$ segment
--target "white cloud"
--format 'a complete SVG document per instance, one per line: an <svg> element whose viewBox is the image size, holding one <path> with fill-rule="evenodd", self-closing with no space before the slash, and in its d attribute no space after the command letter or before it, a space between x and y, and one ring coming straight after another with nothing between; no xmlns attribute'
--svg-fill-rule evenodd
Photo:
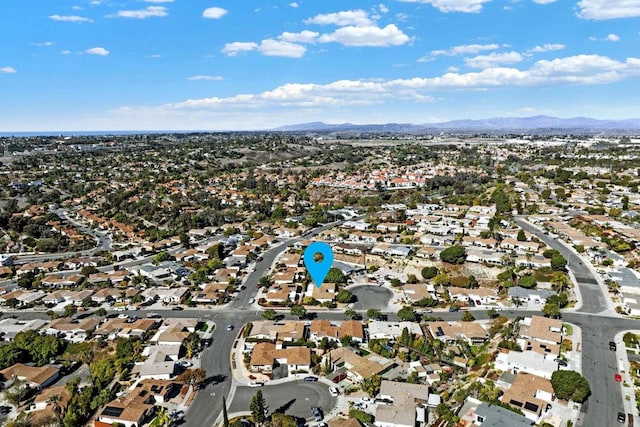
<svg viewBox="0 0 640 427"><path fill-rule="evenodd" d="M145 58L156 59L162 58L162 55L158 54L153 54L145 56Z"/></svg>
<svg viewBox="0 0 640 427"><path fill-rule="evenodd" d="M36 43L32 43L33 46L43 47L47 47L55 45L54 44L54 42L50 41L46 41L44 42Z"/></svg>
<svg viewBox="0 0 640 427"><path fill-rule="evenodd" d="M73 10L84 10L84 8L80 6L75 5L70 8Z"/></svg>
<svg viewBox="0 0 640 427"><path fill-rule="evenodd" d="M263 55L270 56L297 58L303 57L307 49L302 45L290 42L271 39L267 39L262 41L258 49Z"/></svg>
<svg viewBox="0 0 640 427"><path fill-rule="evenodd" d="M616 42L620 40L620 37L617 35L612 33L612 34L607 35L605 39L607 41Z"/></svg>
<svg viewBox="0 0 640 427"><path fill-rule="evenodd" d="M503 64L511 64L520 62L523 60L523 56L519 53L514 51L509 52L499 53L493 52L487 55L481 55L465 59L466 65L473 68L480 68L482 69L494 67Z"/></svg>
<svg viewBox="0 0 640 427"><path fill-rule="evenodd" d="M387 8L385 4L380 3L378 7L379 11L384 14L388 13L389 11L388 6Z"/></svg>
<svg viewBox="0 0 640 427"><path fill-rule="evenodd" d="M278 38L279 40L287 42L298 43L314 43L319 35L319 33L307 30L304 30L298 33L283 32Z"/></svg>
<svg viewBox="0 0 640 427"><path fill-rule="evenodd" d="M551 51L563 50L566 46L563 44L545 44L541 46L539 45L527 51L530 53L539 53Z"/></svg>
<svg viewBox="0 0 640 427"><path fill-rule="evenodd" d="M192 76L187 78L188 80L197 81L218 81L223 80L223 76L199 75L195 75L197 76Z"/></svg>
<svg viewBox="0 0 640 427"><path fill-rule="evenodd" d="M470 44L468 45L462 45L456 46L448 50L435 50L431 52L431 56L447 55L452 56L470 54L477 54L484 51L496 50L500 48L500 44Z"/></svg>
<svg viewBox="0 0 640 427"><path fill-rule="evenodd" d="M293 3L289 3L289 6L293 8L297 8L299 6L297 2L291 2Z"/></svg>
<svg viewBox="0 0 640 427"><path fill-rule="evenodd" d="M230 43L226 43L221 52L229 56L235 56L239 53L255 50L258 48L258 44L254 42L234 42Z"/></svg>
<svg viewBox="0 0 640 427"><path fill-rule="evenodd" d="M17 72L17 70L12 67L6 66L4 67L0 67L0 73L7 74L12 74Z"/></svg>
<svg viewBox="0 0 640 427"><path fill-rule="evenodd" d="M578 16L583 19L602 20L621 18L628 18L640 16L640 3L636 0L581 0L578 4L579 11Z"/></svg>
<svg viewBox="0 0 640 427"><path fill-rule="evenodd" d="M533 2L539 4L544 5L553 3L557 1L558 0L533 0Z"/></svg>
<svg viewBox="0 0 640 427"><path fill-rule="evenodd" d="M205 9L202 14L203 17L209 19L219 19L226 15L228 12L227 10L219 7L212 7Z"/></svg>
<svg viewBox="0 0 640 427"><path fill-rule="evenodd" d="M60 52L63 55L67 55L71 54L71 51L69 50L64 50Z"/></svg>
<svg viewBox="0 0 640 427"><path fill-rule="evenodd" d="M363 10L350 10L348 11L342 11L334 13L322 14L317 15L304 21L307 24L330 25L336 25L341 27L346 26L369 26L373 24L367 12Z"/></svg>
<svg viewBox="0 0 640 427"><path fill-rule="evenodd" d="M398 0L403 2L416 3L429 4L443 12L456 12L473 13L480 12L483 4L492 1L490 0Z"/></svg>
<svg viewBox="0 0 640 427"><path fill-rule="evenodd" d="M57 15L51 15L50 14L49 19L56 21L65 22L92 22L94 21L88 18L75 15L59 15L55 14Z"/></svg>
<svg viewBox="0 0 640 427"><path fill-rule="evenodd" d="M339 28L330 34L324 34L317 40L320 42L336 42L348 46L363 46L382 47L402 45L411 41L411 38L408 36L394 24L390 24L385 27L381 28L374 26L348 26Z"/></svg>
<svg viewBox="0 0 640 427"><path fill-rule="evenodd" d="M103 56L108 56L110 52L106 49L102 47L93 47L95 48L85 49L84 53L92 55Z"/></svg>
<svg viewBox="0 0 640 427"><path fill-rule="evenodd" d="M168 15L168 9L163 6L149 6L144 9L136 10L122 10L118 11L116 15L117 17L137 19L145 19L151 17L164 17Z"/></svg>

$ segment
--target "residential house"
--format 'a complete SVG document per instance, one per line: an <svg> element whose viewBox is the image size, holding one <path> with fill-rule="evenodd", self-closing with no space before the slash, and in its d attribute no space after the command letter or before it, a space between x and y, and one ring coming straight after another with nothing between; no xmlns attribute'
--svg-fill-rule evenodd
<svg viewBox="0 0 640 427"><path fill-rule="evenodd" d="M110 340L114 340L119 337L125 338L136 337L143 337L156 328L159 321L155 319L128 319L115 318L111 319L108 319L101 325L94 330L93 335L97 336L101 336L105 339Z"/></svg>
<svg viewBox="0 0 640 427"><path fill-rule="evenodd" d="M312 282L308 284L307 291L307 295L313 298L321 303L329 302L333 302L338 292L338 285L335 283L330 283L324 282L319 286L317 286Z"/></svg>
<svg viewBox="0 0 640 427"><path fill-rule="evenodd" d="M501 396L501 401L510 405L522 411L526 417L536 422L540 422L542 415L546 413L552 402L554 393L553 388L549 379L541 377L525 372L519 372L516 377L515 381L507 391Z"/></svg>
<svg viewBox="0 0 640 427"><path fill-rule="evenodd" d="M546 304L546 299L555 294L555 292L549 290L539 289L528 289L517 286L508 289L509 298L513 301L517 301L521 303L526 304L530 303L542 305Z"/></svg>
<svg viewBox="0 0 640 427"><path fill-rule="evenodd" d="M482 287L470 289L452 286L447 289L453 301L468 303L473 306L480 306L496 304L498 300L497 292L493 289L486 288Z"/></svg>
<svg viewBox="0 0 640 427"><path fill-rule="evenodd" d="M47 287L53 288L74 287L79 285L85 278L84 276L75 274L67 276L55 275L45 276L41 281L42 286Z"/></svg>
<svg viewBox="0 0 640 427"><path fill-rule="evenodd" d="M180 344L187 338L189 334L195 332L197 324L199 323L197 319L191 318L169 318L164 320L160 326L158 331L150 341L156 343L159 345L169 345Z"/></svg>
<svg viewBox="0 0 640 427"><path fill-rule="evenodd" d="M488 332L483 328L481 324L474 322L459 322L435 321L433 322L427 322L426 326L431 336L446 343L455 343L459 338L473 345L484 343L489 337Z"/></svg>
<svg viewBox="0 0 640 427"><path fill-rule="evenodd" d="M252 352L249 368L252 372L259 372L267 375L271 373L273 368L276 363L282 365L287 365L289 372L294 371L309 371L311 366L311 350L307 347L302 347L298 346L285 348L276 348L275 344L267 342L262 342L255 345Z"/></svg>
<svg viewBox="0 0 640 427"><path fill-rule="evenodd" d="M182 303L187 296L189 292L187 287L172 288L160 287L155 287L153 288L149 288L143 291L142 294L144 297L145 301L160 301L169 304L177 304Z"/></svg>
<svg viewBox="0 0 640 427"><path fill-rule="evenodd" d="M545 343L554 344L561 344L562 338L563 325L562 321L541 316L534 315L521 321L520 330L520 335L521 337Z"/></svg>
<svg viewBox="0 0 640 427"><path fill-rule="evenodd" d="M366 358L354 353L352 349L348 347L339 347L324 356L324 362L330 361L333 370L343 369L346 371L347 377L352 383L360 383L364 378L368 378L374 375L382 374L395 363L391 360L386 359L374 354L370 355Z"/></svg>
<svg viewBox="0 0 640 427"><path fill-rule="evenodd" d="M428 421L427 414L427 404L429 400L429 385L403 383L384 380L381 384L380 391L378 397L393 402L389 405L377 405L375 415L375 425L379 427L414 427L419 423L425 423Z"/></svg>
<svg viewBox="0 0 640 427"><path fill-rule="evenodd" d="M56 404L60 410L60 414L64 415L66 409L72 397L67 387L60 385L58 386L48 387L37 394L29 412L31 420L35 425L39 425L38 422L48 419L55 419L56 414L53 402L51 400L52 395L59 396L55 404Z"/></svg>
<svg viewBox="0 0 640 427"><path fill-rule="evenodd" d="M0 320L0 341L11 342L18 333L33 330L38 330L47 325L48 321L41 319L26 320L16 319L10 317Z"/></svg>
<svg viewBox="0 0 640 427"><path fill-rule="evenodd" d="M535 423L524 416L499 406L489 404L470 397L468 397L463 406L459 412L460 424L469 427L529 427L534 425Z"/></svg>
<svg viewBox="0 0 640 427"><path fill-rule="evenodd" d="M365 336L364 331L364 327L361 321L354 320L348 320L342 322L338 329L338 337L341 338L347 336L351 337L351 341L360 343L364 342Z"/></svg>
<svg viewBox="0 0 640 427"><path fill-rule="evenodd" d="M544 354L534 351L515 351L501 350L496 357L495 362L495 369L510 372L516 374L520 372L527 372L545 378L550 379L552 374L557 370L558 364L554 360L556 356L551 354Z"/></svg>
<svg viewBox="0 0 640 427"><path fill-rule="evenodd" d="M79 320L73 320L69 318L61 318L52 320L49 326L46 328L45 333L49 335L54 335L62 338L67 341L77 343L85 341L89 339L92 332L101 321L98 319L90 317Z"/></svg>
<svg viewBox="0 0 640 427"><path fill-rule="evenodd" d="M139 390L135 390L126 395L117 398L105 405L102 409L98 410L97 421L109 425L117 423L125 427L140 427L154 415L155 411L155 401L154 396L145 389Z"/></svg>
<svg viewBox="0 0 640 427"><path fill-rule="evenodd" d="M26 383L31 387L37 390L42 390L57 380L60 375L58 368L50 365L46 365L41 367L31 366L20 363L15 363L15 364L0 371L0 376L7 381L11 381L17 379Z"/></svg>
<svg viewBox="0 0 640 427"><path fill-rule="evenodd" d="M420 325L414 322L398 322L376 321L368 323L369 339L384 339L395 340L401 337L403 329L407 329L410 334L416 337L424 335Z"/></svg>

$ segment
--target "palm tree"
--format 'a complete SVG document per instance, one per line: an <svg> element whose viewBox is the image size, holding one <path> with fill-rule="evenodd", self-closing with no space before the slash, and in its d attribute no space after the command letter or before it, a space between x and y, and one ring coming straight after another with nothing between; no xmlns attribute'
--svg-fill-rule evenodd
<svg viewBox="0 0 640 427"><path fill-rule="evenodd" d="M47 403L52 405L53 407L53 411L57 420L59 424L62 418L62 409L60 405L61 398L58 394L54 394L49 397Z"/></svg>

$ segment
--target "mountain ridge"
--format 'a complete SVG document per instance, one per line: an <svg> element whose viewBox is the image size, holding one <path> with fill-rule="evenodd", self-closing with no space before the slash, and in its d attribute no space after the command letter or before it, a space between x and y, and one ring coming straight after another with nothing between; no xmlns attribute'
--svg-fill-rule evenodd
<svg viewBox="0 0 640 427"><path fill-rule="evenodd" d="M417 124L407 123L361 124L346 123L334 124L317 121L283 126L270 130L277 131L307 131L330 132L348 131L373 132L420 132L432 130L460 130L473 131L538 130L567 129L591 131L621 131L640 130L640 119L625 119L619 120L597 119L585 117L561 118L543 115L526 117L499 117L483 119L464 119L441 122Z"/></svg>

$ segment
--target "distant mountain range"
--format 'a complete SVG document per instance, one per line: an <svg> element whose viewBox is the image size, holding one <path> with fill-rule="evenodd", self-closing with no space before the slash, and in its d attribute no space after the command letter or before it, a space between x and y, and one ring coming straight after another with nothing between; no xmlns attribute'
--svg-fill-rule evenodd
<svg viewBox="0 0 640 427"><path fill-rule="evenodd" d="M568 133L597 133L601 132L634 133L633 131L640 131L640 119L616 120L601 120L583 117L570 118L566 119L541 115L530 117L505 117L480 120L458 120L436 123L414 124L405 123L365 124L361 125L348 123L336 124L329 124L322 122L315 122L283 126L272 130L275 131L309 131L326 133L335 132L379 132L402 133L443 132L489 132L493 131L510 132L534 131L545 133L561 130Z"/></svg>

